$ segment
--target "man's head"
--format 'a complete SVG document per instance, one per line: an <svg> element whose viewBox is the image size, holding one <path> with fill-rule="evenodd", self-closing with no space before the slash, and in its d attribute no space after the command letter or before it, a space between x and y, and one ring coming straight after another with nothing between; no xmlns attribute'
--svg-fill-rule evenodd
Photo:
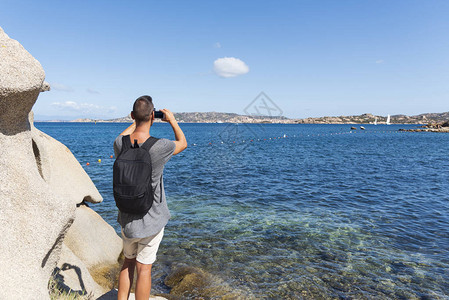
<svg viewBox="0 0 449 300"><path fill-rule="evenodd" d="M153 119L153 114L154 106L152 102L152 98L149 96L145 95L140 97L135 101L133 107L133 111L131 112L132 118L136 121L137 125L139 123L148 122Z"/></svg>

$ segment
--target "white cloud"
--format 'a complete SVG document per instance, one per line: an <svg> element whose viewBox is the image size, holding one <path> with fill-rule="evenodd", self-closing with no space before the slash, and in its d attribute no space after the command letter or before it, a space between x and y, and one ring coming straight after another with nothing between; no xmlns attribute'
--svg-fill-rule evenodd
<svg viewBox="0 0 449 300"><path fill-rule="evenodd" d="M217 41L214 45L215 48L221 48L222 47L220 43L218 42Z"/></svg>
<svg viewBox="0 0 449 300"><path fill-rule="evenodd" d="M109 113L113 113L117 111L117 107L113 106L112 106L108 108L107 111Z"/></svg>
<svg viewBox="0 0 449 300"><path fill-rule="evenodd" d="M220 58L214 61L214 70L217 75L225 78L234 77L245 74L249 72L249 67L241 60L237 58L231 57L223 57L225 58Z"/></svg>
<svg viewBox="0 0 449 300"><path fill-rule="evenodd" d="M72 92L74 91L72 87L63 84L57 83L50 83L51 90L54 90L68 92Z"/></svg>
<svg viewBox="0 0 449 300"><path fill-rule="evenodd" d="M95 104L87 103L79 103L72 101L68 101L64 102L55 102L51 105L59 110L69 112L78 112L87 114L92 113L99 113L101 114L106 112L109 113L115 112L117 109L115 106L107 107L100 106Z"/></svg>
<svg viewBox="0 0 449 300"><path fill-rule="evenodd" d="M60 110L69 111L76 111L89 112L93 110L98 109L101 107L99 106L94 104L84 103L79 103L72 101L67 101L65 102L56 102L52 103L52 107L53 106Z"/></svg>
<svg viewBox="0 0 449 300"><path fill-rule="evenodd" d="M64 109L73 110L77 110L79 109L79 105L75 102L71 101L67 101L63 103L57 102L52 103L52 107L53 106L61 110L66 110Z"/></svg>
<svg viewBox="0 0 449 300"><path fill-rule="evenodd" d="M384 60L382 59L377 60L375 62L376 64L380 64L384 63Z"/></svg>
<svg viewBox="0 0 449 300"><path fill-rule="evenodd" d="M100 94L100 92L91 88L87 88L86 91L91 94Z"/></svg>

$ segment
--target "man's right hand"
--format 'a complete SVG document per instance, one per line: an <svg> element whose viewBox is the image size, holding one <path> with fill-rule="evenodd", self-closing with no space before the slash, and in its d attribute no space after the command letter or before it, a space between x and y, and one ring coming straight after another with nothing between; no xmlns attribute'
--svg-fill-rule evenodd
<svg viewBox="0 0 449 300"><path fill-rule="evenodd" d="M175 136L175 140L174 142L176 146L175 150L173 154L174 155L175 155L181 152L187 148L187 143L186 139L173 114L170 110L166 109L161 109L161 110L164 114L164 119L163 117L162 121L169 122L173 129Z"/></svg>
<svg viewBox="0 0 449 300"><path fill-rule="evenodd" d="M161 109L161 110L164 114L164 116L162 120L162 121L167 122L169 122L176 121L176 120L173 114L170 110L166 109Z"/></svg>

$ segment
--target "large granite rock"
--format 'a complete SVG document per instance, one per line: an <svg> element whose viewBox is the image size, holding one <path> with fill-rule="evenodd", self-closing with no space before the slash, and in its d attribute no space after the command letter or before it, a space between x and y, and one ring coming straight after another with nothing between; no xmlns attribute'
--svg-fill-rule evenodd
<svg viewBox="0 0 449 300"><path fill-rule="evenodd" d="M109 275L119 269L118 260L122 250L122 241L113 228L107 223L94 211L86 205L82 204L77 207L75 214L75 220L66 235L63 244L63 248L68 250L60 257L55 274L56 279L62 289L74 291L83 295L92 295L97 297L107 292L109 289L96 283L93 276L100 282L108 282L108 288L113 288L113 283ZM80 269L81 273L73 272ZM71 266L68 268L64 266Z"/></svg>
<svg viewBox="0 0 449 300"><path fill-rule="evenodd" d="M99 265L103 266L108 265L113 265L117 264L117 260L122 250L122 239L116 234L115 230L94 211L85 205L80 205L76 210L76 215L75 220L68 232L64 240L64 244L74 252L89 269Z"/></svg>
<svg viewBox="0 0 449 300"><path fill-rule="evenodd" d="M69 150L64 145L33 127L30 111L41 91L49 90L49 85L44 82L44 72L40 64L16 41L9 38L0 27L0 222L0 229L2 233L2 240L0 244L0 299L45 299L49 297L47 286L51 275L56 269L59 260L59 268L66 272L70 271L69 265L78 265L83 282L89 282L93 294L97 295L105 291L91 281L86 266L82 260L88 258L88 264L112 261L112 256L117 255L118 237L107 224L85 208L77 209L77 204L87 201L95 203L103 201L101 196L88 176ZM111 246L104 256L96 252L101 257L94 260L74 246L75 242L70 242L71 248L67 247L64 252L67 261L60 260L61 249L67 233L76 216L80 216L80 221L91 227L76 227L76 231L83 231L87 234L74 234L82 246L98 247L101 243L101 249ZM91 245L93 238L87 232L108 235L102 238L96 244Z"/></svg>
<svg viewBox="0 0 449 300"><path fill-rule="evenodd" d="M44 72L41 66L18 42L11 39L0 29L0 190L0 227L3 237L0 246L0 278L2 285L0 292L0 299L28 299L48 296L47 285L49 277L55 266L64 234L71 225L75 208L70 201L61 201L61 195L54 193L46 181L40 176L33 148L33 141L28 118L28 114L42 87L44 78Z"/></svg>
<svg viewBox="0 0 449 300"><path fill-rule="evenodd" d="M65 201L71 201L73 206L80 203L84 200L85 202L98 203L102 201L102 198L95 186L82 167L67 147L58 141L37 129L31 124L32 148L39 174L45 182L51 186L53 192L65 196Z"/></svg>
<svg viewBox="0 0 449 300"><path fill-rule="evenodd" d="M28 130L29 130L28 115L37 98L37 97L44 85L44 81L45 73L39 62L30 55L17 41L10 39L6 33L0 28L0 124L0 132L7 135L11 135Z"/></svg>
<svg viewBox="0 0 449 300"><path fill-rule="evenodd" d="M66 291L70 291L81 296L86 296L86 298L97 298L108 292L108 290L98 284L92 277L88 269L80 258L76 255L63 243L60 259L55 270L54 278L57 282L59 287Z"/></svg>
<svg viewBox="0 0 449 300"><path fill-rule="evenodd" d="M54 273L54 277L60 288L66 291L74 292L80 295L98 297L107 292L112 288L114 284L108 276L118 270L119 266L117 261L122 251L122 241L113 228L107 223L94 211L84 204L82 204L77 207L75 214L75 220L66 235L63 242L61 255ZM101 283L107 281L107 285L100 286L95 279Z"/></svg>

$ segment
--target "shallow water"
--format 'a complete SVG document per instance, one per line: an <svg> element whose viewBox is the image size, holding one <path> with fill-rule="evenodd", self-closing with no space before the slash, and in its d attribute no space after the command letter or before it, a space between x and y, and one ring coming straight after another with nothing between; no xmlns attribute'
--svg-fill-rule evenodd
<svg viewBox="0 0 449 300"><path fill-rule="evenodd" d="M417 127L412 125L365 125L366 131L349 131L350 125L287 125L181 124L189 143L189 148L166 164L164 182L172 218L167 227L154 269L154 292L167 292L162 280L172 262L181 262L200 267L253 294L256 298L426 298L445 299L449 297L449 175L449 134L396 132L398 128ZM67 145L89 174L104 198L104 203L91 206L118 231L117 212L112 194L112 141L129 124L51 123L36 123L36 127ZM168 124L155 124L151 131L153 136L174 138Z"/></svg>

